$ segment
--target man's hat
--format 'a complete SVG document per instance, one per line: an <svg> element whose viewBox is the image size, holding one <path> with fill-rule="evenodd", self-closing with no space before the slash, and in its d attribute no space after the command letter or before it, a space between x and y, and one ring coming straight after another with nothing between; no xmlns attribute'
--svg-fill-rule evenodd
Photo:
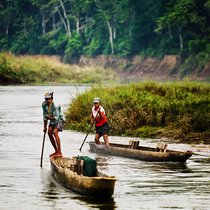
<svg viewBox="0 0 210 210"><path fill-rule="evenodd" d="M45 97L43 98L48 99L54 98L53 97L53 92L47 92L46 94L45 92Z"/></svg>
<svg viewBox="0 0 210 210"><path fill-rule="evenodd" d="M100 98L96 97L95 99L94 97L93 103L99 103L100 102Z"/></svg>

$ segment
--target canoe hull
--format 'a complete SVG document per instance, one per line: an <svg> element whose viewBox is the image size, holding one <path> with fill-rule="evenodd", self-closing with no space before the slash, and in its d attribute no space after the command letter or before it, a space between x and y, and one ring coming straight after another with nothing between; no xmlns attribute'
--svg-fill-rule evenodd
<svg viewBox="0 0 210 210"><path fill-rule="evenodd" d="M102 197L100 198L108 197L112 197L114 190L116 178L112 176L103 176L89 177L81 175L79 175L75 172L67 168L59 167L56 163L55 158L51 157L50 159L51 163L51 167L52 175L55 179L65 187L72 190L73 191L83 195L94 197Z"/></svg>
<svg viewBox="0 0 210 210"><path fill-rule="evenodd" d="M103 154L119 156L136 159L144 161L159 162L180 162L185 163L187 159L191 157L193 152L189 151L185 152L168 150L169 151L163 152L157 152L155 148L145 147L138 147L138 149L131 149L126 145L114 144L110 144L110 148L104 145L103 144L99 145L94 142L89 142L90 150L95 153L99 153Z"/></svg>

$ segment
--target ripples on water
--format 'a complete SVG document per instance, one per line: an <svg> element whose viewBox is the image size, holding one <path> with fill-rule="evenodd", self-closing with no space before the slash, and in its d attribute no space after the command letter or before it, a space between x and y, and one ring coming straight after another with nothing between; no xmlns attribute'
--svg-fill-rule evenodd
<svg viewBox="0 0 210 210"><path fill-rule="evenodd" d="M106 173L117 177L117 180L113 199L107 200L96 200L79 195L61 186L51 177L49 160L48 156L53 150L47 137L46 139L43 164L43 169L39 168L43 134L42 129L42 115L41 104L43 100L43 94L47 91L55 91L55 101L60 103L65 110L72 99L78 93L84 91L87 87L77 87L79 88L64 86L44 87L25 87L5 86L0 88L1 101L0 106L0 197L0 210L21 209L44 209L48 210L67 209L102 209L106 210L117 209L121 210L136 209L209 209L210 201L210 147L206 145L168 145L173 149L185 150L190 148L196 153L187 162L187 164L165 163L153 163L117 157L112 157L90 153L88 145L84 144L82 152L78 151L86 134L69 131L65 131L60 134L62 141L63 154L69 156L78 155L88 155L98 160L98 167ZM124 141L128 142L129 138L114 137L110 135L110 141ZM154 144L155 140L141 140L141 144ZM93 140L94 134L89 134L87 141Z"/></svg>

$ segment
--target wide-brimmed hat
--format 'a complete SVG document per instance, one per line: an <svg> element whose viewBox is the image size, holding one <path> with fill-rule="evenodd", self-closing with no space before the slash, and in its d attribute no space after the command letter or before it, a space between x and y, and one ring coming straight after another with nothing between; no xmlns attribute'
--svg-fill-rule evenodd
<svg viewBox="0 0 210 210"><path fill-rule="evenodd" d="M93 101L93 103L99 103L101 101L100 98L96 97L95 97Z"/></svg>
<svg viewBox="0 0 210 210"><path fill-rule="evenodd" d="M45 99L49 99L53 98L53 93L52 92L49 92L45 93L44 97Z"/></svg>

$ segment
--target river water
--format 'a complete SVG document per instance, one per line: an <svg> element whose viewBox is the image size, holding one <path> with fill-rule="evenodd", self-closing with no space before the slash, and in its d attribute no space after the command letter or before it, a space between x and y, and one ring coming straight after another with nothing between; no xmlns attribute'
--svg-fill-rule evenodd
<svg viewBox="0 0 210 210"><path fill-rule="evenodd" d="M79 195L63 187L59 184L51 177L49 157L47 156L54 151L48 139L46 137L43 164L43 168L40 168L40 159L43 135L43 126L41 105L44 93L48 91L54 91L54 101L60 104L65 110L72 99L78 94L86 90L86 86L0 86L0 210L5 210L18 209L22 210L29 209L43 209L47 210L78 209L84 210L99 209L110 210L115 209L120 210L135 209L199 209L206 210L210 208L210 145L204 145L169 144L169 148L182 150L191 149L196 153L189 159L185 165L173 163L152 163L117 157L112 157L91 153L87 144L85 143L80 153L79 149L86 134L82 133L64 130L60 135L62 143L62 148L64 156L85 155L98 159L98 167L106 173L117 177L113 199L107 200L96 200ZM110 136L110 141L117 142L127 142L132 138L118 137ZM155 140L146 139L148 140L140 140L140 144L150 145L155 144ZM94 135L90 134L87 139L87 142L94 139Z"/></svg>

